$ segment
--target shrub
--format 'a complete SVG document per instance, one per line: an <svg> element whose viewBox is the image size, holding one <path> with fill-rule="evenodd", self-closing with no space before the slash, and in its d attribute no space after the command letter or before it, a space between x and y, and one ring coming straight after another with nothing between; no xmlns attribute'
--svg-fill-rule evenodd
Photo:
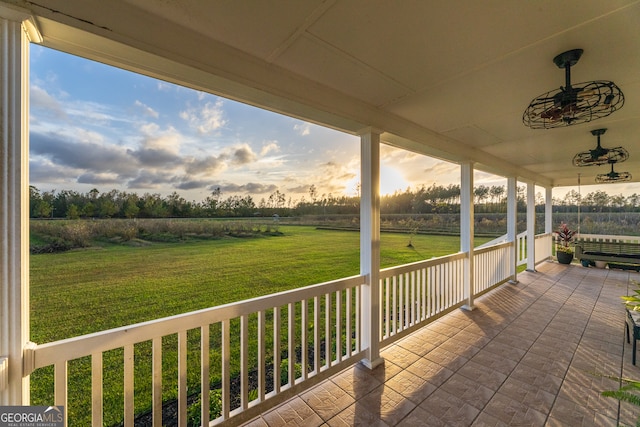
<svg viewBox="0 0 640 427"><path fill-rule="evenodd" d="M281 380L281 385L288 384L289 380L288 375L288 363L289 363L288 359L283 359L280 364ZM299 363L295 363L294 366L295 378L299 378L302 374L302 365Z"/></svg>
<svg viewBox="0 0 640 427"><path fill-rule="evenodd" d="M201 396L199 396L197 400L191 405L189 407L187 411L187 425L190 427L198 427L202 425L201 414ZM210 390L210 420L218 418L222 413L222 392L220 389Z"/></svg>

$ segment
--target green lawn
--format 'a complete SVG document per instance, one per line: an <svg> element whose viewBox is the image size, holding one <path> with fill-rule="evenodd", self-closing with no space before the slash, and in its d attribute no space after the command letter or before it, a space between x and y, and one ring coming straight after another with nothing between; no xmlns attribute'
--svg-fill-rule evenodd
<svg viewBox="0 0 640 427"><path fill-rule="evenodd" d="M110 245L55 254L32 255L30 272L31 292L31 341L43 343L218 305L358 274L359 270L359 236L357 232L321 230L304 226L281 226L282 236L247 238L230 238L182 243L156 243L142 246ZM459 238L455 236L412 236L413 248L407 247L409 235L383 233L381 237L381 263L384 268L457 252L459 248ZM78 421L69 425L84 425L89 421L84 415L90 402L89 359L70 363L69 413ZM119 423L119 417L113 415L122 412L121 349L105 354L105 382L112 385L105 385L105 424ZM136 409L143 410L150 405L150 390L144 379L150 371L149 363L150 345L144 343L136 346ZM52 404L51 370L44 369L34 375L32 382L32 404ZM165 339L167 351L163 364L166 368L166 399L176 395L171 389L175 381L175 365L174 336ZM198 352L198 333L190 331L190 351ZM220 357L212 339L212 362ZM190 387L197 387L197 368L190 380ZM490 239L475 239L478 244Z"/></svg>

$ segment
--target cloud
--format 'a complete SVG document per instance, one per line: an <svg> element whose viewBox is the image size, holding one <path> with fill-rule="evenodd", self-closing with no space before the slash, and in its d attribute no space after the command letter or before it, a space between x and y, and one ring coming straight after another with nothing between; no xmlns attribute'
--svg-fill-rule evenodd
<svg viewBox="0 0 640 427"><path fill-rule="evenodd" d="M29 161L29 179L31 183L45 183L49 185L60 182L75 182L78 175L83 171L72 168L60 168L59 166L45 158L36 158L32 156Z"/></svg>
<svg viewBox="0 0 640 427"><path fill-rule="evenodd" d="M227 157L225 154L218 157L212 156L205 157L204 159L189 158L185 162L185 169L188 174L202 174L206 173L213 174L217 174L227 169L226 161Z"/></svg>
<svg viewBox="0 0 640 427"><path fill-rule="evenodd" d="M177 184L174 186L176 189L187 190L191 190L195 189L206 188L211 185L211 181L205 180L187 180Z"/></svg>
<svg viewBox="0 0 640 427"><path fill-rule="evenodd" d="M138 100L137 99L134 103L135 106L142 110L145 115L156 119L159 117L159 113L150 107L146 105Z"/></svg>
<svg viewBox="0 0 640 427"><path fill-rule="evenodd" d="M218 99L215 103L207 102L203 107L193 108L180 112L179 116L200 134L208 134L216 131L226 125L227 121L224 117L224 112L222 108L223 104L223 100Z"/></svg>
<svg viewBox="0 0 640 427"><path fill-rule="evenodd" d="M86 170L107 171L123 174L128 174L137 169L137 165L123 148L113 145L105 145L91 141L75 141L63 136L55 134L49 134L31 133L30 138L30 149L32 155L42 156L61 167L67 167Z"/></svg>
<svg viewBox="0 0 640 427"><path fill-rule="evenodd" d="M310 187L310 183L309 185L305 184L303 184L296 186L287 188L286 191L296 194L304 193L306 195L308 194Z"/></svg>
<svg viewBox="0 0 640 427"><path fill-rule="evenodd" d="M58 119L66 119L67 115L61 103L44 89L36 85L32 85L30 89L30 105L33 110L37 110L41 109L46 111Z"/></svg>
<svg viewBox="0 0 640 427"><path fill-rule="evenodd" d="M128 150L128 153L137 159L142 166L162 167L165 166L180 164L182 159L179 156L172 152L164 149L146 148L141 148L137 150Z"/></svg>
<svg viewBox="0 0 640 427"><path fill-rule="evenodd" d="M160 149L173 152L177 154L181 146L182 135L174 128L170 126L165 130L161 130L157 124L153 123L147 123L140 126L140 131L145 135L142 141L142 145L147 148Z"/></svg>
<svg viewBox="0 0 640 427"><path fill-rule="evenodd" d="M222 184L215 184L210 186L208 190L212 191L219 187L223 194L228 193L241 193L253 195L254 194L268 194L272 193L278 189L278 186L274 184L269 184L255 183L249 182L251 183L241 184L228 183Z"/></svg>
<svg viewBox="0 0 640 427"><path fill-rule="evenodd" d="M445 176L455 176L459 182L460 176L460 167L459 165L442 161L439 161L433 165L422 170L422 174L430 181L435 181L438 177Z"/></svg>
<svg viewBox="0 0 640 427"><path fill-rule="evenodd" d="M117 175L113 174L105 173L96 173L88 172L78 176L77 181L79 183L97 185L108 185L106 184L115 185L120 184L120 181Z"/></svg>
<svg viewBox="0 0 640 427"><path fill-rule="evenodd" d="M311 125L308 123L300 123L295 125L294 126L294 130L301 136L306 136L310 134L311 132Z"/></svg>
<svg viewBox="0 0 640 427"><path fill-rule="evenodd" d="M137 159L142 166L155 167L168 167L166 166L176 167L182 163L182 159L179 154L180 144L180 136L174 128L170 128L165 131L160 131L159 126L152 124L146 124L141 127L141 131L146 134L141 143L140 147L136 149L130 149L126 151Z"/></svg>
<svg viewBox="0 0 640 427"><path fill-rule="evenodd" d="M156 82L156 86L157 90L164 92L167 92L173 89L174 87L173 85L163 81L159 80Z"/></svg>
<svg viewBox="0 0 640 427"><path fill-rule="evenodd" d="M255 162L257 158L257 156L253 151L247 144L243 144L243 145L236 147L232 149L231 160L233 164L238 165L243 165Z"/></svg>
<svg viewBox="0 0 640 427"><path fill-rule="evenodd" d="M77 102L65 102L66 110L67 115L72 116L79 123L83 123L86 125L99 126L97 125L107 126L116 122L127 123L131 123L131 118L125 115L120 115L116 112L111 110L110 106L95 102L75 101Z"/></svg>
<svg viewBox="0 0 640 427"><path fill-rule="evenodd" d="M174 180L174 176L169 176L163 171L141 170L137 176L127 182L127 188L158 188L165 187L171 184Z"/></svg>
<svg viewBox="0 0 640 427"><path fill-rule="evenodd" d="M272 152L279 152L280 148L276 141L272 141L274 142L270 142L263 146L260 152L260 156L262 157Z"/></svg>

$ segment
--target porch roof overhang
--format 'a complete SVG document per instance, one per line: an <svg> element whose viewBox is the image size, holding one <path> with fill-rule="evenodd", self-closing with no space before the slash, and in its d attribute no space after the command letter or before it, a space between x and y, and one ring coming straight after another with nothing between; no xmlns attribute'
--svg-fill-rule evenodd
<svg viewBox="0 0 640 427"><path fill-rule="evenodd" d="M631 157L620 169L632 173L635 182L640 181L640 41L640 1L618 0L575 0L562 2L497 0L493 2L393 2L362 0L283 0L278 2L177 0L162 2L151 0L0 0L30 12L46 46L355 134L368 127L383 129L382 142L453 162L474 162L478 169L547 186L576 185L579 172L583 185L592 183L596 174L609 172L607 167L573 168L573 154L595 147L592 129L609 128L603 146L625 146ZM612 80L623 90L626 100L623 108L608 117L589 123L550 130L532 130L522 124L522 113L533 97L564 85L564 72L552 63L553 56L573 48L584 48L584 55L572 71L572 81Z"/></svg>

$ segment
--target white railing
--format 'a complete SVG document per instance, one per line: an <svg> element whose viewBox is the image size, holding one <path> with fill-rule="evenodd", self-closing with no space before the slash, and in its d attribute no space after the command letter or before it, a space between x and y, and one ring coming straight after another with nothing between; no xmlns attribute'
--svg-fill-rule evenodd
<svg viewBox="0 0 640 427"><path fill-rule="evenodd" d="M382 345L388 345L400 333L423 323L457 306L462 302L464 297L463 286L463 265L466 253L455 254L381 270L380 275L380 335Z"/></svg>
<svg viewBox="0 0 640 427"><path fill-rule="evenodd" d="M585 241L602 242L625 243L629 243L640 244L640 236L609 235L580 234L576 236L576 239Z"/></svg>
<svg viewBox="0 0 640 427"><path fill-rule="evenodd" d="M497 284L503 283L511 278L511 265L513 265L512 256L512 242L508 242L489 247L474 250L474 294L476 295L485 292L493 287Z"/></svg>
<svg viewBox="0 0 640 427"><path fill-rule="evenodd" d="M553 236L550 232L545 234L541 234L535 235L534 247L535 253L535 265L551 257L552 256ZM517 235L516 240L516 254L517 266L526 265L528 261L527 254L527 240L526 231Z"/></svg>
<svg viewBox="0 0 640 427"><path fill-rule="evenodd" d="M526 243L527 239L527 232L525 231L516 235L516 265L518 266L522 265L526 265L527 261L527 253L526 249L527 249Z"/></svg>
<svg viewBox="0 0 640 427"><path fill-rule="evenodd" d="M139 400L136 381L144 370L139 367L140 346L147 346L151 394L152 423L155 427L163 424L163 391L174 386L177 398L178 425L186 425L188 403L195 397L188 391L195 388L202 404L200 414L202 420L210 419L209 395L214 391L221 394L221 413L211 424L218 424L232 418L234 423L248 419L308 388L316 382L363 358L361 335L361 289L365 282L365 276L356 276L290 291L41 345L35 345L24 358L33 362L26 372L53 366L54 404L67 406L70 384L77 382L68 366L79 359L84 359L90 381L85 407L69 408L68 415L89 413L92 426L102 426L106 386L111 369L120 372L121 398L125 426L135 425L134 399ZM380 343L384 346L465 303L464 266L468 253L459 253L424 261L380 270ZM474 295L478 295L509 279L513 243L508 242L475 250ZM175 381L167 381L167 363L162 357L171 351L177 354L173 367ZM231 380L239 381L239 395L232 395ZM105 355L114 351L121 352L115 362ZM215 372L219 379L211 390L211 377ZM198 384L188 383L195 370ZM197 338L194 363L193 336ZM167 350L167 340L174 347Z"/></svg>
<svg viewBox="0 0 640 427"><path fill-rule="evenodd" d="M153 426L162 426L163 358L163 338L177 335L177 396L179 425L186 427L188 391L187 377L188 373L187 353L188 337L195 333L200 336L200 353L196 365L200 366L199 383L202 406L200 419L209 420L210 374L215 370L220 373L222 410L214 425L241 413L247 416L260 411L249 411L259 403L272 400L274 405L303 387L298 385L322 372L324 377L361 358L360 307L360 289L364 282L362 275L152 321L36 346L32 351L33 370L54 365L54 405L67 405L70 380L68 365L73 360L89 356L91 385L89 407L74 409L80 413L91 412L91 425L103 426L103 393L104 373L113 368L103 365L103 354L116 349L123 349L124 359L120 358L120 364L124 363L124 425L134 426L134 372L137 368L134 359L137 345L151 342L151 377ZM257 394L250 403L248 381L250 368L248 361L250 357L257 363ZM230 386L233 375L240 375L240 396L231 396ZM211 366L210 348L215 347L220 351L219 366ZM288 358L286 381L281 382L281 354ZM238 355L239 365L235 373L230 363L232 353ZM300 360L309 350L313 355L310 361ZM255 339L250 349L250 324ZM274 379L267 385L266 376ZM212 330L218 331L218 337L211 334ZM232 399L238 404L232 408ZM261 410L270 405L261 405Z"/></svg>
<svg viewBox="0 0 640 427"><path fill-rule="evenodd" d="M549 259L552 255L553 237L551 233L535 235L535 265L545 260Z"/></svg>

